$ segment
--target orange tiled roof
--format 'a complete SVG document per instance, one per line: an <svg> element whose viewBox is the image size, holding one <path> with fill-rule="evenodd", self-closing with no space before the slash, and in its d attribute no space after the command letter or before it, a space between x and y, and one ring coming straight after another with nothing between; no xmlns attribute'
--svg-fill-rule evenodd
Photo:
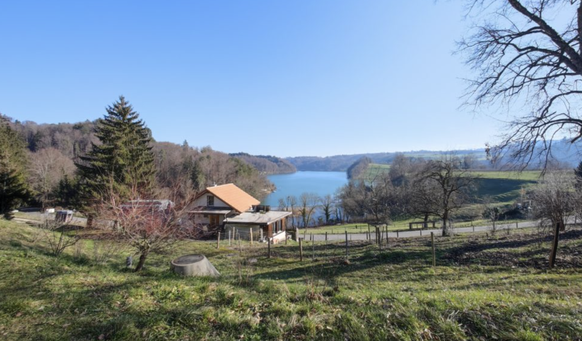
<svg viewBox="0 0 582 341"><path fill-rule="evenodd" d="M205 190L211 193L225 203L233 208L237 211L242 213L252 208L253 205L259 205L260 201L256 199L235 185L231 183L227 184L205 188L207 189Z"/></svg>

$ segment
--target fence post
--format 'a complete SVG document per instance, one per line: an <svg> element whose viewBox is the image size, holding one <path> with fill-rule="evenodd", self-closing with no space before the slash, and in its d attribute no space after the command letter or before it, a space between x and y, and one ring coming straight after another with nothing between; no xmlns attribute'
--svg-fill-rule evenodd
<svg viewBox="0 0 582 341"><path fill-rule="evenodd" d="M325 240L327 243L328 239L328 233L326 230L325 235Z"/></svg>
<svg viewBox="0 0 582 341"><path fill-rule="evenodd" d="M346 260L348 259L349 255L349 248L348 235L346 230L345 233L345 237L346 253Z"/></svg>
<svg viewBox="0 0 582 341"><path fill-rule="evenodd" d="M368 223L368 232L367 239L370 240L371 231L370 230L370 226Z"/></svg>
<svg viewBox="0 0 582 341"><path fill-rule="evenodd" d="M220 240L221 232L218 232L217 241L217 249L221 248L220 247Z"/></svg>
<svg viewBox="0 0 582 341"><path fill-rule="evenodd" d="M253 233L252 226L249 230L250 232L249 236L250 234L250 245L253 245Z"/></svg>
<svg viewBox="0 0 582 341"><path fill-rule="evenodd" d="M312 240L312 260L315 261L315 242L316 241Z"/></svg>
<svg viewBox="0 0 582 341"><path fill-rule="evenodd" d="M303 255L302 240L304 239L300 238L299 239L299 247L300 261L303 261Z"/></svg>
<svg viewBox="0 0 582 341"><path fill-rule="evenodd" d="M399 238L399 230L397 230L396 233L396 237Z"/></svg>
<svg viewBox="0 0 582 341"><path fill-rule="evenodd" d="M549 263L549 267L552 268L554 267L557 251L559 237L560 223L557 223L555 227L554 236L552 244L552 247L550 255Z"/></svg>
<svg viewBox="0 0 582 341"><path fill-rule="evenodd" d="M434 268L436 265L436 253L435 249L434 234L435 233L431 232L431 236L432 252L432 262Z"/></svg>
<svg viewBox="0 0 582 341"><path fill-rule="evenodd" d="M229 248L231 245L231 240L232 232L230 229L228 232Z"/></svg>
<svg viewBox="0 0 582 341"><path fill-rule="evenodd" d="M271 238L267 238L268 240L268 257L270 260L271 256Z"/></svg>

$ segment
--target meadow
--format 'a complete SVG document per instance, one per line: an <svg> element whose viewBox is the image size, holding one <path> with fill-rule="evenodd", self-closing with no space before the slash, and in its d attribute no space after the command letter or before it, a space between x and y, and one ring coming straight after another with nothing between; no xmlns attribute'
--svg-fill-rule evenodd
<svg viewBox="0 0 582 341"><path fill-rule="evenodd" d="M0 338L6 340L378 340L580 340L582 336L582 228L570 227L563 234L556 269L547 270L549 237L536 229L522 230L518 233L476 234L436 239L436 266L432 266L430 237L393 240L381 249L367 242L351 242L347 261L344 243L307 243L304 247L304 260L300 261L296 242L272 246L272 258L267 258L266 245L245 243L229 246L224 240L218 249L215 242L181 241L165 254L151 256L142 273L134 273L123 264L131 250L109 239L100 231L78 231L84 238L57 258L52 255L43 230L23 223L0 220ZM221 273L221 277L181 277L169 271L169 260L188 253L204 253Z"/></svg>

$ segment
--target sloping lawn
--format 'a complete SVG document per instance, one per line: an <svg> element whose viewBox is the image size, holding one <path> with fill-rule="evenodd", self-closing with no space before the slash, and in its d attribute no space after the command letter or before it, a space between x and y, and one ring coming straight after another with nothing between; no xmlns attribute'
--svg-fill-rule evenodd
<svg viewBox="0 0 582 341"><path fill-rule="evenodd" d="M218 251L215 242L180 242L169 254L152 256L146 264L146 271L137 274L124 267L125 258L131 251L93 232L58 259L51 255L44 234L38 228L0 220L0 340L338 340L580 340L582 336L582 230L568 230L563 236L556 270L546 270L546 261L549 242L530 230L511 235L437 238L437 267L431 267L430 238L400 239L383 251L366 243L351 243L349 250L349 261L345 262L345 246L341 244L304 244L304 260L300 263L297 243L273 246L273 258L266 258L266 246L242 244L242 250L223 241ZM189 253L204 253L222 274L220 278L183 278L170 273L168 263L172 258Z"/></svg>

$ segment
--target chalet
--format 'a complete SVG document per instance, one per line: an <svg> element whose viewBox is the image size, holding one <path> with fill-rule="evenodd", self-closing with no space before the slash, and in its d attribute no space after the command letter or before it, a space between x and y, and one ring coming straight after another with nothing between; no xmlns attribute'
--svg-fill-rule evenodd
<svg viewBox="0 0 582 341"><path fill-rule="evenodd" d="M247 239L251 236L255 239L262 237L269 238L273 241L277 242L286 238L285 228L286 224L286 218L292 212L280 211L272 211L269 206L260 205L261 202L231 183L222 185L209 187L197 195L194 200L193 207L188 212L191 220L195 225L203 227L206 231L223 231L227 234L240 236Z"/></svg>

